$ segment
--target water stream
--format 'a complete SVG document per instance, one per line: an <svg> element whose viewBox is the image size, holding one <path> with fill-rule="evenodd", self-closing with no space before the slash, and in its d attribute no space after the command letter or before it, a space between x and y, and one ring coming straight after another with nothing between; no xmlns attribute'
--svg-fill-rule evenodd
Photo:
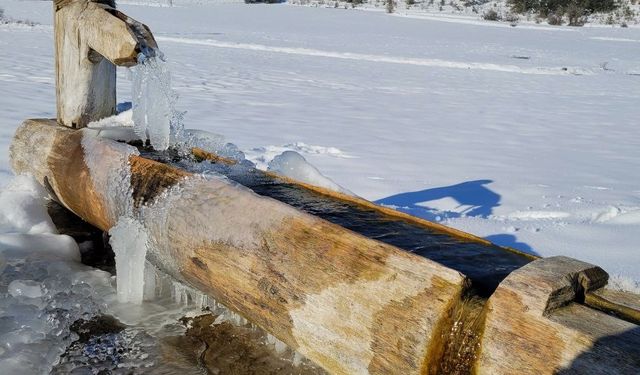
<svg viewBox="0 0 640 375"><path fill-rule="evenodd" d="M358 205L354 203L333 198L273 177L248 165L228 165L208 162L198 163L182 159L178 159L155 152L147 152L143 150L141 155L172 164L177 167L191 172L226 176L227 178L251 189L259 195L272 198L365 236L400 248L432 260L461 272L471 279L476 293L482 297L488 297L508 274L530 262L530 257L507 250L501 247L463 239L398 218L389 216L379 211Z"/></svg>

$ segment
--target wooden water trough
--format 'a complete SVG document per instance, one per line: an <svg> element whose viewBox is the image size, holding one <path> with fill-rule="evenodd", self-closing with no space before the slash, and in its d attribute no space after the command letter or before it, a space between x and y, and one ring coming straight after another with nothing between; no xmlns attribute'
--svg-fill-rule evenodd
<svg viewBox="0 0 640 375"><path fill-rule="evenodd" d="M206 178L170 163L161 156L106 137L97 129L82 128L88 123L115 113L115 65L135 65L137 55L156 45L149 28L115 10L113 1L54 0L58 120L40 119L27 120L17 129L10 151L14 172L33 174L58 202L91 225L107 232L123 218L137 221L148 236L148 260L169 275L206 293L270 333L333 374L503 374L598 373L635 374L640 373L640 296L604 289L609 276L599 267L564 257L540 259L496 246L469 234L406 215L357 198L303 184L240 165L200 150L194 150L195 158L209 164L227 178Z"/></svg>
<svg viewBox="0 0 640 375"><path fill-rule="evenodd" d="M140 221L150 240L148 260L172 276L208 294L289 345L333 374L411 374L456 373L516 374L525 373L636 373L640 367L640 329L633 321L637 317L638 295L622 294L613 297L603 289L607 281L607 273L595 266L564 257L527 260L483 296L474 288L473 280L452 268L378 240L374 240L272 198L266 197L227 179L207 179L184 170L140 156L136 147L101 137L96 129L71 129L57 124L55 120L28 120L17 130L11 149L12 166L17 173L32 173L60 203L88 222L106 232L124 215ZM365 203L360 199L299 185L332 201L345 202L382 215L389 223L399 220L457 240L454 244L493 247L468 235ZM589 307L590 296L597 296L609 304L591 304L602 309ZM507 249L493 257L508 256Z"/></svg>

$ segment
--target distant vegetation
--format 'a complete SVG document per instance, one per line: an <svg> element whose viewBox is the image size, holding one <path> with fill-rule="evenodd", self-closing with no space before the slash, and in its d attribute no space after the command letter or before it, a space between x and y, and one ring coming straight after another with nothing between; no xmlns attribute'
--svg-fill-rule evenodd
<svg viewBox="0 0 640 375"><path fill-rule="evenodd" d="M18 24L30 26L34 26L38 24L38 23L28 20L16 20L12 18L6 16L3 8L0 8L0 25L7 24Z"/></svg>
<svg viewBox="0 0 640 375"><path fill-rule="evenodd" d="M544 22L553 25L560 25L581 26L588 22L603 24L627 26L627 23L640 23L640 0L287 0L293 4L342 8L370 7L385 10L390 13L405 10L432 12L457 13L469 15L475 14L487 21L505 22L515 26L521 21L526 21L539 23ZM268 2L269 0L258 0Z"/></svg>
<svg viewBox="0 0 640 375"><path fill-rule="evenodd" d="M618 9L618 4L616 0L507 0L513 12L520 13L535 12L542 18L546 18L549 24L555 25L559 25L563 23L564 18L566 18L570 26L581 26L585 24L589 15L596 12L610 12Z"/></svg>
<svg viewBox="0 0 640 375"><path fill-rule="evenodd" d="M395 9L395 7L394 0L386 0L386 9L387 13L393 13Z"/></svg>

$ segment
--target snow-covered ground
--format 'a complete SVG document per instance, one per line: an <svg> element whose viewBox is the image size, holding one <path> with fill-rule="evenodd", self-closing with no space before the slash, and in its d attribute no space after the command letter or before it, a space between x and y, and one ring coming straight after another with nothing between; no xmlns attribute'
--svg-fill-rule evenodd
<svg viewBox="0 0 640 375"><path fill-rule="evenodd" d="M168 59L174 87L180 95L177 108L186 111L185 126L223 134L262 168L274 157L285 150L296 150L333 181L360 196L491 239L497 243L544 256L563 254L599 264L612 274L626 278L628 288L640 280L640 132L636 127L640 112L640 30L635 28L578 28L541 26L495 27L495 23L392 17L383 13L275 5L213 4L164 7L124 4L120 9L150 26ZM2 0L0 4L7 16L39 22L41 26L0 25L0 185L11 180L7 149L15 129L24 118L55 116L51 2ZM119 101L130 101L131 87L126 70L120 71Z"/></svg>

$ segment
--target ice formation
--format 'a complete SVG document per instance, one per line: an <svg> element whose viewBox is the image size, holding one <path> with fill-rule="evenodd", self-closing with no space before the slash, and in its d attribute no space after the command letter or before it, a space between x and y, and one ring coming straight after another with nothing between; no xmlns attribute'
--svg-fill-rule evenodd
<svg viewBox="0 0 640 375"><path fill-rule="evenodd" d="M147 249L148 238L145 228L136 220L130 217L123 216L109 232L110 236L110 243L115 253L115 257L117 274L117 293L119 302L141 303L143 299L145 280L145 260Z"/></svg>
<svg viewBox="0 0 640 375"><path fill-rule="evenodd" d="M197 129L185 129L182 138L180 141L183 147L189 149L195 147L214 153L220 156L239 161L245 160L245 155L235 144L227 142L224 136L215 133Z"/></svg>
<svg viewBox="0 0 640 375"><path fill-rule="evenodd" d="M18 176L10 183L4 189L0 195L0 233L27 233L32 234L55 233L55 227L43 205L44 200L47 194L44 190L33 178L25 176Z"/></svg>
<svg viewBox="0 0 640 375"><path fill-rule="evenodd" d="M217 323L227 321L244 327L248 322L205 295L174 280L147 263L143 277L148 280L144 293L146 302L137 305L119 302L111 274L81 264L78 247L71 237L58 234L46 210L48 194L32 177L18 176L6 187L0 191L0 374L18 374L121 373L185 373L165 371L159 351L161 337L183 334L185 328L177 322L181 317L202 314L203 307L219 316ZM110 314L126 325L118 331L100 333L83 342L73 325L81 321L90 321ZM113 229L119 242L129 241L133 252L144 248L137 223L125 218ZM144 256L138 252L133 258L144 261ZM138 289L130 294L139 298L141 293ZM126 272L120 267L117 272Z"/></svg>
<svg viewBox="0 0 640 375"><path fill-rule="evenodd" d="M115 116L92 123L90 127L101 128L105 136L111 138L123 138L127 141L131 140L126 133L108 128L132 126L137 137L143 140L148 139L155 150L162 151L170 147L175 147L187 153L194 146L234 160L244 160L245 156L234 144L226 142L223 136L210 132L194 129L185 129L182 121L183 113L178 112L175 107L177 95L171 86L170 73L162 54L156 50L154 56L150 57L141 54L139 58L139 64L132 69L132 115L128 116L126 111Z"/></svg>
<svg viewBox="0 0 640 375"><path fill-rule="evenodd" d="M76 339L70 328L72 322L96 314L104 302L105 288L110 288L110 274L79 264L79 250L72 238L57 233L46 211L47 194L33 178L19 175L0 194L0 307L0 372L8 374L47 374L69 344Z"/></svg>
<svg viewBox="0 0 640 375"><path fill-rule="evenodd" d="M170 74L161 53L158 51L152 58L141 54L139 58L139 64L132 69L133 82L132 86L133 114L133 121L136 134L142 139L148 139L155 150L165 150L170 146L171 138L179 135L182 124L181 119L182 115L175 110L176 93L171 89Z"/></svg>
<svg viewBox="0 0 640 375"><path fill-rule="evenodd" d="M294 151L286 151L275 157L268 165L268 170L289 178L312 185L352 195L350 191L341 187L330 179L321 174L319 170L305 160L303 156Z"/></svg>

